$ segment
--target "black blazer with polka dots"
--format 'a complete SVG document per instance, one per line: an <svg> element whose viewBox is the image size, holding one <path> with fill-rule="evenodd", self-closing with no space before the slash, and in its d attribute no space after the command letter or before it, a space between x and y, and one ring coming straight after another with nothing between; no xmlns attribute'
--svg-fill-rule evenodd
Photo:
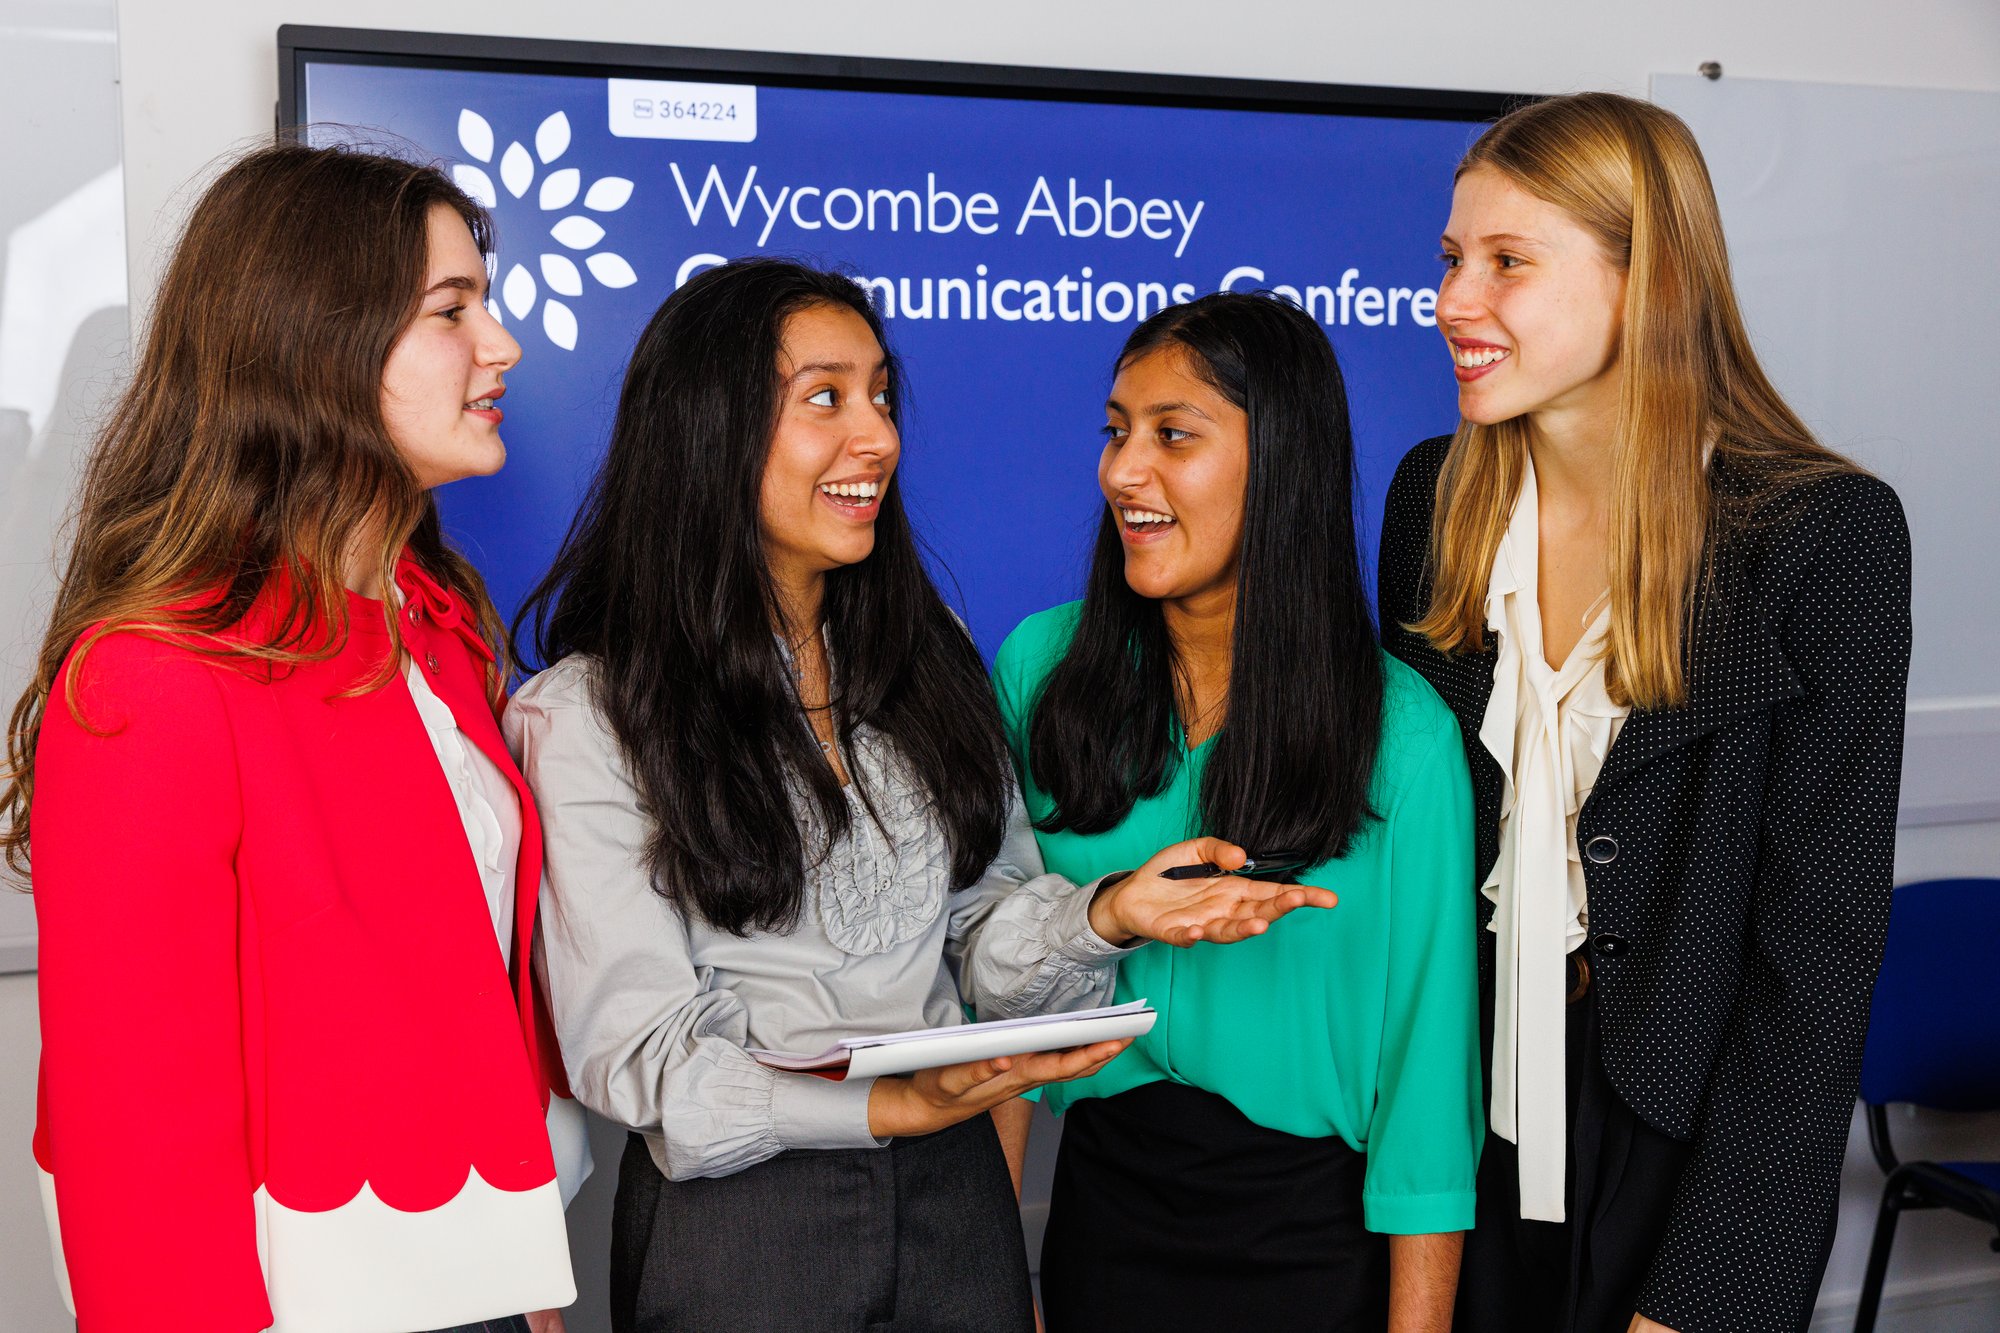
<svg viewBox="0 0 2000 1333"><path fill-rule="evenodd" d="M1887 926L1911 636L1909 536L1899 500L1886 484L1858 472L1808 483L1717 543L1710 578L1691 621L1687 704L1629 716L1578 819L1606 1075L1641 1119L1694 1148L1641 1304L1648 1314L1685 1333L1805 1328L1830 1247L1869 1005ZM1445 655L1408 629L1429 599L1428 549L1437 480L1449 437L1422 442L1403 459L1387 498L1378 575L1384 642L1437 689L1461 722L1474 783L1478 884L1497 857L1502 771L1476 739L1492 688L1493 652ZM1491 904L1478 899L1483 992L1491 999ZM1741 491L1742 481L1720 460L1712 477L1718 492Z"/></svg>

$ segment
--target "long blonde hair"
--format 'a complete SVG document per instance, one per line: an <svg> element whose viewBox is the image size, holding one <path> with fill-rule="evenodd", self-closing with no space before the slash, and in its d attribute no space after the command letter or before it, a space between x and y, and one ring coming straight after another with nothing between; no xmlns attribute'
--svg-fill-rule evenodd
<svg viewBox="0 0 2000 1333"><path fill-rule="evenodd" d="M1773 387L1757 361L1735 299L1720 216L1704 160L1692 134L1678 116L1650 104L1610 93L1584 93L1533 103L1506 114L1468 150L1454 178L1479 167L1495 169L1520 188L1561 209L1594 235L1606 257L1626 272L1608 553L1610 600L1607 677L1613 695L1644 709L1680 705L1688 696L1685 637L1721 518L1704 453L1712 439L1715 463L1735 464L1750 483L1744 513L1778 490L1855 466L1819 443ZM1412 628L1444 651L1479 651L1484 645L1486 588L1497 547L1508 525L1526 468L1530 422L1523 416L1487 426L1461 420L1439 477L1431 543L1433 582L1429 606Z"/></svg>
<svg viewBox="0 0 2000 1333"><path fill-rule="evenodd" d="M134 375L96 442L81 484L62 580L31 683L12 711L0 808L0 847L11 870L27 874L37 740L64 659L79 669L93 644L113 631L141 632L221 659L280 666L329 658L340 650L349 627L342 573L357 539L371 535L365 555L387 586L402 551L468 599L497 658L506 660L500 623L475 569L444 542L434 501L402 461L381 418L381 381L390 350L416 314L428 257L427 231L432 207L449 206L466 222L482 252L490 250L491 226L483 212L435 168L357 150L282 144L248 153L225 170L197 202L164 278ZM273 613L247 633L245 616L262 598ZM373 688L394 676L394 653L385 659ZM384 609L392 641L400 647L396 616ZM71 690L70 713L87 725ZM497 699L503 666L490 681Z"/></svg>

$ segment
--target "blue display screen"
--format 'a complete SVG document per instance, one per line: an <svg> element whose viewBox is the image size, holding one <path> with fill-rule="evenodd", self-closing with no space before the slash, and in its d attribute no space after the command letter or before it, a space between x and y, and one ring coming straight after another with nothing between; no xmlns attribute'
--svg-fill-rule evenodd
<svg viewBox="0 0 2000 1333"><path fill-rule="evenodd" d="M439 493L446 523L510 615L548 565L605 446L626 359L645 321L680 281L722 258L777 253L847 270L872 283L906 373L903 459L896 477L911 515L987 655L1024 615L1078 595L1101 500L1095 477L1113 358L1138 319L1166 303L1221 289L1280 288L1326 326L1346 373L1359 458L1358 514L1368 563L1393 465L1413 442L1455 425L1454 384L1432 313L1452 169L1481 126L1472 120L966 95L307 61L298 108L318 140L384 130L445 161L497 218L494 308L525 349L504 403L509 462L498 477L455 483Z"/></svg>

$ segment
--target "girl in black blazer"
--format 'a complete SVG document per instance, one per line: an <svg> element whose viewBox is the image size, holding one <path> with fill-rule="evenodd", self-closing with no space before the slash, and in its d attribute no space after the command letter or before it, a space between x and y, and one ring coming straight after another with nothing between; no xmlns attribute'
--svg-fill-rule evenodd
<svg viewBox="0 0 2000 1333"><path fill-rule="evenodd" d="M1694 138L1672 114L1623 97L1585 93L1515 110L1472 147L1457 173L1437 313L1461 382L1459 430L1415 447L1397 470L1384 518L1378 603L1388 647L1430 680L1460 719L1474 781L1491 1129L1458 1293L1460 1330L1726 1333L1805 1328L1833 1236L1838 1187L1871 993L1888 917L1910 630L1909 535L1894 491L1816 443L1760 371L1735 306L1714 197Z"/></svg>

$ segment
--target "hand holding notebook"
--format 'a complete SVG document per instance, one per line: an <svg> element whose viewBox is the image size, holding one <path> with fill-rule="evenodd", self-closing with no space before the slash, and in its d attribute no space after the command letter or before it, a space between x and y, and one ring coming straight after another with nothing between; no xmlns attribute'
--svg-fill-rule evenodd
<svg viewBox="0 0 2000 1333"><path fill-rule="evenodd" d="M845 1039L816 1054L777 1052L753 1048L748 1052L766 1067L791 1072L811 1073L838 1080L908 1073L945 1066L1084 1046L1103 1041L1136 1038L1150 1030L1158 1015L1143 999L1126 1004L1070 1013L1053 1014Z"/></svg>

